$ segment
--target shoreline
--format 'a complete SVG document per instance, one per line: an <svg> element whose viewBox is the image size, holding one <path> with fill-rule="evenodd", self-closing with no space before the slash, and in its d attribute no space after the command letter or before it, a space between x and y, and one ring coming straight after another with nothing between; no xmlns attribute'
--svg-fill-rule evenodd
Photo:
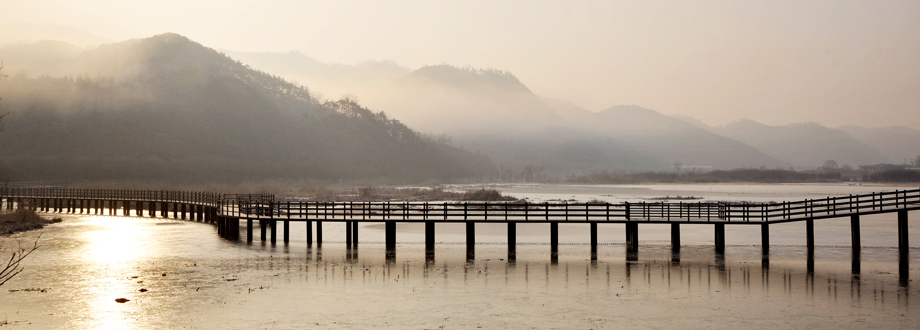
<svg viewBox="0 0 920 330"><path fill-rule="evenodd" d="M0 237L9 236L20 232L24 232L43 228L46 225L63 221L60 217L58 217L47 219L30 210L18 210L7 213L0 213Z"/></svg>

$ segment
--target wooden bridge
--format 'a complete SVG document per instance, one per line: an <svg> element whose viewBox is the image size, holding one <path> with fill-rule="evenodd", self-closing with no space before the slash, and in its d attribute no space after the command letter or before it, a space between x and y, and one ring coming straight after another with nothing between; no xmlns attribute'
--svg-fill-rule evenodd
<svg viewBox="0 0 920 330"><path fill-rule="evenodd" d="M548 223L550 228L551 259L556 260L558 256L558 223L588 223L590 228L591 259L597 259L597 225L607 223L624 223L628 259L636 260L638 248L638 224L671 224L672 252L680 254L680 225L714 224L714 238L716 253L723 253L725 246L725 225L758 225L761 229L763 255L766 262L769 252L770 224L805 221L808 256L814 256L814 220L849 216L851 223L852 248L858 253L860 246L859 216L884 213L897 213L899 250L902 256L902 274L906 275L906 257L908 249L908 211L920 209L920 189L843 196L778 203L716 202L586 203L470 202L324 202L297 200L277 200L272 194L224 194L204 192L13 187L0 189L0 200L7 209L30 208L46 212L119 215L130 216L133 212L136 216L167 217L205 222L215 224L219 235L230 240L240 239L240 224L245 221L247 242L253 242L254 221L258 222L260 229L259 239L276 244L279 221L282 225L282 241L289 242L290 221L305 221L307 246L322 245L323 222L344 222L346 226L346 244L349 251L358 249L358 222L385 222L387 258L395 258L396 236L396 222L425 223L426 258L433 261L435 248L435 224L440 223L466 223L467 258L471 260L475 257L476 223L507 223L508 260L515 261L516 227L517 223Z"/></svg>

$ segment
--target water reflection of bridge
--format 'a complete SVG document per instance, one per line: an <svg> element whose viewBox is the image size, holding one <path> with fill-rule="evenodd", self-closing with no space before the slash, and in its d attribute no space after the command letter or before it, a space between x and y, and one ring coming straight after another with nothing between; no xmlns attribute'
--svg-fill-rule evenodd
<svg viewBox="0 0 920 330"><path fill-rule="evenodd" d="M597 228L599 224L624 223L628 260L636 260L638 251L638 225L643 224L670 224L673 259L679 260L681 225L713 225L716 254L723 254L725 247L725 225L760 225L764 263L769 261L770 224L804 221L809 268L813 268L814 220L844 217L850 217L854 272L859 272L860 230L860 216L885 213L897 213L901 279L906 281L908 273L908 211L920 209L920 189L834 197L777 203L720 202L672 203L615 203L598 202L576 203L480 202L329 202L294 200L276 200L272 194L224 194L204 192L13 187L0 189L0 200L7 209L26 207L49 212L88 214L131 215L157 217L168 217L205 222L215 224L221 237L237 241L241 234L241 222L245 221L246 241L254 241L254 221L258 222L261 241L277 242L278 222L282 224L282 241L289 242L290 221L306 221L306 243L310 246L323 244L323 222L345 222L346 249L356 255L358 243L358 222L385 222L385 241L388 260L394 260L396 249L396 222L425 223L426 259L434 260L436 223L464 223L466 230L467 260L475 259L476 223L502 223L507 225L508 260L514 262L516 255L516 224L521 223L547 223L550 227L551 261L558 258L558 224L563 223L587 223L590 227L591 260L597 260Z"/></svg>

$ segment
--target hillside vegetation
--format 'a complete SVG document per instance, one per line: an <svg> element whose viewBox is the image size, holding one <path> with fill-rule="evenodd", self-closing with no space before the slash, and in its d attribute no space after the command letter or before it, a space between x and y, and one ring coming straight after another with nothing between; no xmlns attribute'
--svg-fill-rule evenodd
<svg viewBox="0 0 920 330"><path fill-rule="evenodd" d="M30 75L28 60L7 61L10 77L0 82L0 90L4 90L4 111L9 111L4 134L0 135L0 165L12 180L92 179L233 181L275 178L306 178L344 180L373 179L392 181L452 180L478 177L493 170L489 159L436 141L379 112L370 111L352 99L328 101L314 97L309 89L256 70L179 35L165 34L149 38L106 45L75 55L43 57L44 75Z"/></svg>

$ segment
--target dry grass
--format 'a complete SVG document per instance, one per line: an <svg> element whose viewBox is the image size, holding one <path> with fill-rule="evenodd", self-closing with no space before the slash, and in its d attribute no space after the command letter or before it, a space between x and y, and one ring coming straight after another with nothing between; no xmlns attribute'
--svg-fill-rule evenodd
<svg viewBox="0 0 920 330"><path fill-rule="evenodd" d="M0 236L6 236L17 232L38 229L42 228L46 224L62 221L60 218L49 220L38 215L33 211L25 209L21 209L10 213L0 214Z"/></svg>

